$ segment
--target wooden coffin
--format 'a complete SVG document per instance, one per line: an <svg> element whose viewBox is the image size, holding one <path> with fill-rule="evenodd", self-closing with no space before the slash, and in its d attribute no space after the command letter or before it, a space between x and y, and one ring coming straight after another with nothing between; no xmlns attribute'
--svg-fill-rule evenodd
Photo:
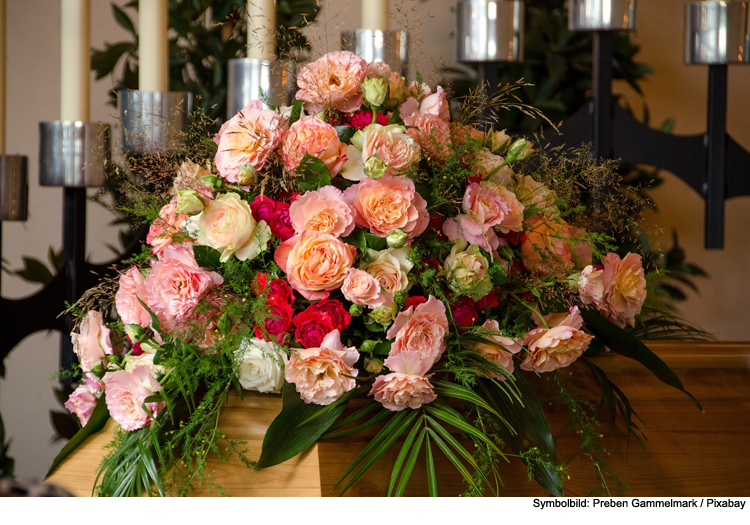
<svg viewBox="0 0 750 525"><path fill-rule="evenodd" d="M750 440L750 343L666 343L658 342L649 345L677 374L705 408L702 414L683 393L662 383L638 363L613 354L597 357L595 362L626 394L644 423L642 427L647 439L642 448L634 439L626 440L621 424L615 430L604 421L601 428L606 451L607 469L620 475L630 486L629 496L750 496L750 455L747 450ZM273 468L251 471L235 458L226 464L217 458L210 459L209 472L228 493L235 496L330 496L339 494L331 488L374 434L364 433L320 442L298 457ZM259 455L265 430L281 408L280 396L248 394L242 402L236 395L222 412L220 427L229 438L246 440L252 457ZM91 495L97 468L104 454L103 446L111 441L114 425L111 421L102 432L90 438L70 456L48 480L64 487L79 496ZM345 494L351 496L377 496L386 494L392 465L400 448L397 443ZM544 491L528 479L526 470L519 460L511 459L511 463L504 465L502 496L544 496ZM571 460L570 479L563 488L567 496L584 496L597 486L595 468L586 457ZM568 417L549 408L549 420L556 437L558 462L564 462L578 454L578 440L564 431ZM462 478L437 451L439 495L459 496L465 489ZM598 401L598 390L585 369L574 366L564 372L572 372L580 393ZM419 458L406 495L427 496L424 459ZM195 490L194 495L209 495L208 488Z"/></svg>

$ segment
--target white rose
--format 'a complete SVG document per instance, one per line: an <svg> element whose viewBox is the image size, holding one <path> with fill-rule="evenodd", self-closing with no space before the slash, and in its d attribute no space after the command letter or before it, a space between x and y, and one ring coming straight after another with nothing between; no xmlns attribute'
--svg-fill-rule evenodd
<svg viewBox="0 0 750 525"><path fill-rule="evenodd" d="M274 343L253 338L243 341L236 353L240 360L239 381L242 387L247 390L257 391L261 393L280 393L284 380L284 368L288 362L288 356L282 351L276 350Z"/></svg>

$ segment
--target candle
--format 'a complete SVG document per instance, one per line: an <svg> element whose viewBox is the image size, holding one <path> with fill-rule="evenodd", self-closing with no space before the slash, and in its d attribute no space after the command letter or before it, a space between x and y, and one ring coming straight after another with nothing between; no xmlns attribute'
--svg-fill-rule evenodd
<svg viewBox="0 0 750 525"><path fill-rule="evenodd" d="M275 58L275 31L276 9L275 0L248 0L247 5L247 58L266 60L271 60Z"/></svg>
<svg viewBox="0 0 750 525"><path fill-rule="evenodd" d="M5 155L6 136L5 132L6 126L6 52L7 54L6 41L7 36L6 33L6 0L0 0L0 155Z"/></svg>
<svg viewBox="0 0 750 525"><path fill-rule="evenodd" d="M388 13L389 11L388 0L362 0L362 12L361 29L381 30L384 31L388 30Z"/></svg>
<svg viewBox="0 0 750 525"><path fill-rule="evenodd" d="M169 56L168 41L168 0L139 0L139 90L144 91L159 91L164 92L168 91L168 60Z"/></svg>
<svg viewBox="0 0 750 525"><path fill-rule="evenodd" d="M81 121L85 122L89 120L90 68L90 0L62 0L61 7L61 121Z"/></svg>

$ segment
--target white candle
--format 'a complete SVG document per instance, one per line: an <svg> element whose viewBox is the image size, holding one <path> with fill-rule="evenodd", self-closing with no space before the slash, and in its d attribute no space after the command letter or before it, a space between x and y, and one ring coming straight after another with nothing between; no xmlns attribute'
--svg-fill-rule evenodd
<svg viewBox="0 0 750 525"><path fill-rule="evenodd" d="M90 0L61 0L61 121L89 121L90 84Z"/></svg>
<svg viewBox="0 0 750 525"><path fill-rule="evenodd" d="M6 135L5 131L6 127L6 52L7 54L6 41L7 37L6 32L6 11L6 0L0 0L0 155L5 155Z"/></svg>
<svg viewBox="0 0 750 525"><path fill-rule="evenodd" d="M168 91L168 61L169 57L168 40L168 0L140 0L139 5L139 90L144 91Z"/></svg>
<svg viewBox="0 0 750 525"><path fill-rule="evenodd" d="M384 31L388 30L388 17L389 9L388 0L362 0L362 10L361 29L381 30Z"/></svg>
<svg viewBox="0 0 750 525"><path fill-rule="evenodd" d="M247 57L255 59L270 60L275 59L275 29L276 9L275 0L248 0L246 9L247 19Z"/></svg>

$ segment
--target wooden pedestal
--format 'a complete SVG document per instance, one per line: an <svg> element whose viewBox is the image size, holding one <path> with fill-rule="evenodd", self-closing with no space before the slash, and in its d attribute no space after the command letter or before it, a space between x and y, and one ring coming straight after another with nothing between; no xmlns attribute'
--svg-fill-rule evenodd
<svg viewBox="0 0 750 525"><path fill-rule="evenodd" d="M684 394L663 384L636 362L611 354L597 357L595 362L622 389L645 424L644 449L633 439L627 442L620 424L615 430L607 423L602 424L603 441L607 449L607 468L624 478L630 486L629 496L750 496L750 455L747 450L750 443L750 343L663 343L649 345L678 375L687 389L702 403L705 413L700 413ZM365 433L320 442L298 457L273 468L251 471L235 458L226 464L217 458L210 459L207 470L228 493L235 496L330 496L339 494L330 489L374 434ZM234 395L222 412L220 427L229 438L247 440L251 456L259 455L265 430L281 408L280 396L248 394L242 402ZM103 446L111 441L114 425L111 421L103 431L92 437L74 452L48 480L64 487L79 496L90 496L98 467L104 454ZM397 444L369 470L346 494L353 496L378 496L386 493L392 465L400 448ZM503 496L542 496L547 494L527 478L526 469L514 459L503 467ZM563 488L567 496L583 496L596 486L596 473L587 457L571 461L570 480ZM563 413L555 413L550 406L549 420L556 437L558 462L565 461L578 452L578 441L563 431L568 417ZM454 496L463 493L464 485L459 473L437 452L439 495ZM406 495L427 495L424 459L419 458ZM563 371L574 373L581 394L591 393L592 401L598 390L587 371L575 366ZM204 487L193 494L202 496L209 495Z"/></svg>

